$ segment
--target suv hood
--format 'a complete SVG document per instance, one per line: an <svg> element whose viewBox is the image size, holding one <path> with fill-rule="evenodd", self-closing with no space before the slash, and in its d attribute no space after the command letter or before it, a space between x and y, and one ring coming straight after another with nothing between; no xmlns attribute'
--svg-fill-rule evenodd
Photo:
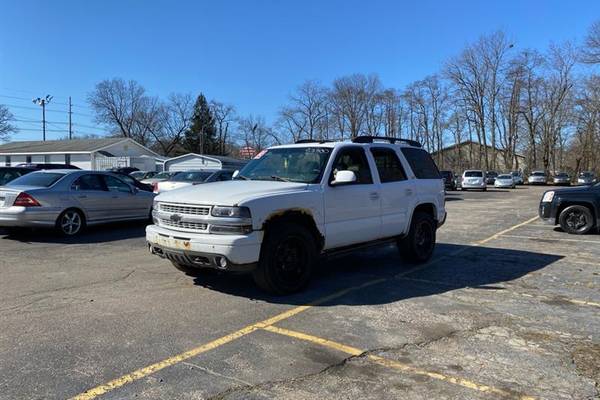
<svg viewBox="0 0 600 400"><path fill-rule="evenodd" d="M228 181L208 183L200 185L192 186L159 194L154 200L159 201L191 204L235 206L239 204L243 201L249 199L259 196L266 196L285 192L307 190L308 184L302 183L271 181L252 181L236 180L234 181Z"/></svg>

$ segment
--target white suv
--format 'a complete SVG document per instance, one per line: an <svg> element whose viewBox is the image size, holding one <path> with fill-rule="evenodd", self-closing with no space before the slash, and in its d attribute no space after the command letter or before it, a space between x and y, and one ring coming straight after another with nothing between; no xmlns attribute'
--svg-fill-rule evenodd
<svg viewBox="0 0 600 400"><path fill-rule="evenodd" d="M392 241L396 242L403 256L412 262L426 262L431 256L435 246L437 229L446 219L444 185L437 168L430 156L416 141L362 136L350 142L307 142L273 147L261 152L231 181L218 182L195 186L161 194L155 198L153 213L154 224L146 227L146 238L151 252L168 259L178 268L189 273L205 267L231 271L252 271L256 283L264 290L277 294L287 294L301 290L309 281L313 267L319 255L349 250L364 245Z"/></svg>

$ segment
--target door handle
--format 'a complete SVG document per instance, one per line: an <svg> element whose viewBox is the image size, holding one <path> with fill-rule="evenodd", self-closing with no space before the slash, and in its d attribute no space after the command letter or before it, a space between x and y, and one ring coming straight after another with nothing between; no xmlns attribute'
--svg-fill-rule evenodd
<svg viewBox="0 0 600 400"><path fill-rule="evenodd" d="M113 195L112 197L113 199L117 199L120 197L117 195Z"/></svg>
<svg viewBox="0 0 600 400"><path fill-rule="evenodd" d="M408 196L412 196L413 192L413 190L411 189L405 189L405 194Z"/></svg>
<svg viewBox="0 0 600 400"><path fill-rule="evenodd" d="M87 195L80 195L77 197L83 199L87 198Z"/></svg>
<svg viewBox="0 0 600 400"><path fill-rule="evenodd" d="M373 193L370 193L370 198L371 200L375 200L379 199L379 193L375 192L371 192Z"/></svg>

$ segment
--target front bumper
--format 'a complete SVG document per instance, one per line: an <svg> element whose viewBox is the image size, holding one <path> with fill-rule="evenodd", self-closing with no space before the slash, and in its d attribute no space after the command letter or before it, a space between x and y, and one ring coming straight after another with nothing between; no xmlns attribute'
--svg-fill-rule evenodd
<svg viewBox="0 0 600 400"><path fill-rule="evenodd" d="M0 227L51 227L55 226L56 221L61 211L60 209L56 209L44 207L28 207L10 206L12 207L0 208Z"/></svg>
<svg viewBox="0 0 600 400"><path fill-rule="evenodd" d="M222 235L203 233L192 233L170 230L150 224L146 229L146 238L150 251L154 254L188 266L214 268L231 271L249 271L255 268L260 256L260 251L263 235L263 231L254 231L247 235ZM221 264L223 257L226 261L225 265Z"/></svg>
<svg viewBox="0 0 600 400"><path fill-rule="evenodd" d="M504 183L499 181L497 181L494 183L494 187L499 188L511 188L516 184L514 183L508 182Z"/></svg>
<svg viewBox="0 0 600 400"><path fill-rule="evenodd" d="M552 225L556 225L556 207L552 201L552 203L546 202L541 202L539 208L539 217L546 223Z"/></svg>
<svg viewBox="0 0 600 400"><path fill-rule="evenodd" d="M531 179L527 181L529 182L528 183L532 185L546 185L546 180L544 179Z"/></svg>

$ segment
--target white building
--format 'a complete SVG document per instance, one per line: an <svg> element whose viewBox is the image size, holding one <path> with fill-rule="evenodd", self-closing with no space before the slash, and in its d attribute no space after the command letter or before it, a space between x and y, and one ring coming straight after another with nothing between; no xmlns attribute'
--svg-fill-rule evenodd
<svg viewBox="0 0 600 400"><path fill-rule="evenodd" d="M212 155L203 155L192 153L191 153L168 159L164 163L164 171L174 171L174 172L190 170L219 170L223 169L228 170L235 170L240 169L247 163L245 161L229 157Z"/></svg>
<svg viewBox="0 0 600 400"><path fill-rule="evenodd" d="M69 164L88 170L103 170L113 167L135 167L141 170L157 170L157 165L162 165L164 158L130 138L101 138L99 139L85 139L13 142L0 145L0 166L15 166L21 163L46 163Z"/></svg>

